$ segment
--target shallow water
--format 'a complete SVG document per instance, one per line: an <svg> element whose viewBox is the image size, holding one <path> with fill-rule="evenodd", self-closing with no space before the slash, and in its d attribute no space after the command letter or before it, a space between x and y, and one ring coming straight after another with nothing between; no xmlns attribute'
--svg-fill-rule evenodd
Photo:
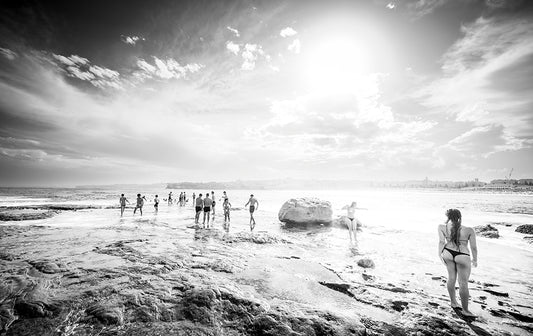
<svg viewBox="0 0 533 336"><path fill-rule="evenodd" d="M471 280L475 283L487 283L496 285L497 290L509 294L508 303L531 317L531 293L533 281L533 246L523 239L524 235L514 232L519 224L533 224L533 196L525 194L507 194L413 190L301 191L261 191L253 192L259 201L259 208L255 215L257 223L255 231L266 231L288 239L294 244L288 253L284 246L274 245L261 247L266 255L281 256L290 253L298 258L333 270L349 282L351 275L360 281L361 274L350 272L362 256L373 259L377 267L369 272L383 283L394 283L426 293L433 298L441 298L444 305L448 297L443 281L433 279L447 274L437 255L437 225L445 221L444 210L454 207L463 211L463 225L473 226L491 223L508 223L512 226L496 225L501 236L498 240L478 237L479 267L472 270ZM41 225L49 227L46 239L25 240L28 252L40 258L70 257L82 264L96 264L99 260L86 260L83 256L96 244L129 237L137 231L156 237L171 234L178 244L195 247L198 242L193 239L191 230L186 228L194 223L194 214L190 201L187 206L169 205L163 200L168 194L168 190L136 190L82 189L0 189L0 206L51 204L69 204L98 206L102 209L96 209L62 212L51 218L15 223L21 225ZM318 197L332 202L335 216L344 214L341 207L356 200L363 210L358 210L358 217L364 224L363 232L358 233L357 251L350 250L347 231L339 228L317 227L306 229L287 229L280 225L276 214L284 201L296 197ZM232 205L230 232L247 232L249 215L244 206L249 196L249 191L229 190L228 196ZM488 321L495 320L488 310L501 306L501 299L486 294L481 285L471 285L472 310ZM133 205L137 191L148 197L143 216L132 214L133 208L129 206L123 218L119 218L119 210L106 208L118 205L119 193L125 193ZM286 270L277 275L270 275L271 287L280 287L280 293L269 293L274 297L296 292L297 287L287 285ZM165 239L154 239L155 246L151 246L151 253L165 253L173 248ZM223 219L219 198L223 192L216 190L217 212L214 225L221 230ZM247 274L240 274L239 282L261 276L251 265ZM155 215L152 201L155 194L161 199L160 210ZM334 298L322 301L323 306L339 307ZM58 246L54 246L54 229L61 230L61 236L57 240ZM292 278L300 274L294 270L305 265L295 260ZM295 297L313 299L312 295L303 290ZM304 275L308 277L321 272L310 268ZM46 241L52 248L40 248L35 245ZM487 297L484 309L478 302L480 297ZM257 264L256 268L260 268L262 260L252 260ZM246 254L246 249L255 246L244 246L241 251ZM522 335L521 329L510 330ZM61 244L69 246L62 251ZM186 190L189 198L193 191ZM207 248L204 244L197 249ZM174 191L174 198L180 194Z"/></svg>

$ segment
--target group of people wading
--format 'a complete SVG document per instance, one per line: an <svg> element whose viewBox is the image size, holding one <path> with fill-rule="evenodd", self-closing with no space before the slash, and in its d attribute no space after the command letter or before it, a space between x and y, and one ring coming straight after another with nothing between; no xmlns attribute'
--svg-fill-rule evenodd
<svg viewBox="0 0 533 336"><path fill-rule="evenodd" d="M199 225L200 216L203 212L202 228L209 228L213 224L215 213L215 208L216 204L214 191L209 192L206 192L205 196L200 193L197 198L195 193L192 194L193 201L193 205L195 208L195 224ZM218 200L222 201L222 207L224 215L224 228L229 229L231 205L228 198L226 191L223 191L223 196ZM254 212L258 209L259 203L252 193L244 208L249 206L250 220L250 229L252 232L256 224L254 216ZM147 197L137 193L136 203L133 214L134 214L139 210L141 217L143 214L142 210ZM121 217L122 217L127 204L129 201L122 193L119 200L121 211ZM185 206L188 201L185 192L181 192L177 202L181 206ZM154 212L158 214L159 203L160 201L157 194L155 195L154 202ZM168 205L173 204L172 192L170 192L167 199Z"/></svg>
<svg viewBox="0 0 533 336"><path fill-rule="evenodd" d="M447 287L451 302L451 307L466 317L472 318L476 316L468 309L469 293L468 284L472 266L477 267L477 248L476 237L474 229L462 226L462 215L458 209L448 209L445 214L447 218L446 223L438 226L439 243L438 248L438 256L446 267L448 272ZM214 190L197 196L193 193L195 212L195 224L199 226L200 216L203 212L202 228L210 228L213 224L216 205ZM356 202L342 208L346 211L351 224L348 225L351 244L356 240L356 229L359 222L355 217L355 210L364 208L358 208ZM221 198L224 215L224 229L229 229L231 206L225 190ZM245 207L249 206L250 220L250 229L252 232L256 224L253 214L258 208L259 203L252 193ZM146 197L138 193L133 214L139 210L142 217L142 210ZM122 216L128 202L123 193L119 199ZM181 193L178 201L179 205L185 205L188 201L185 193ZM154 205L155 213L158 213L159 199L157 194L154 199ZM458 281L459 287L460 305L457 301L455 285ZM168 205L172 204L172 191L168 198Z"/></svg>

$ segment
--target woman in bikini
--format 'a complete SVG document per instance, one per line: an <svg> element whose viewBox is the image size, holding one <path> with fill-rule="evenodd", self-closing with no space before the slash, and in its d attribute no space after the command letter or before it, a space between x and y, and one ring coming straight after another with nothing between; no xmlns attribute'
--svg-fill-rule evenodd
<svg viewBox="0 0 533 336"><path fill-rule="evenodd" d="M472 228L461 226L461 220L462 216L460 211L456 209L450 209L446 211L447 220L445 224L439 225L438 229L439 239L439 245L438 250L439 256L447 268L448 274L447 287L451 302L452 309L462 309L462 315L469 317L476 317L468 309L469 292L468 287L468 282L471 271L471 265L477 268L477 248L475 232ZM455 286L457 280L459 284L459 293L461 301L461 305L457 304ZM472 258L471 260L468 245L469 244L472 251Z"/></svg>

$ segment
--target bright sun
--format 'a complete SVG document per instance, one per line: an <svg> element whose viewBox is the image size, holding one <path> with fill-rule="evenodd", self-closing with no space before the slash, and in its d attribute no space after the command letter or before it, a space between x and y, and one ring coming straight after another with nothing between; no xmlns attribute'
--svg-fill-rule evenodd
<svg viewBox="0 0 533 336"><path fill-rule="evenodd" d="M313 90L318 90L324 93L339 93L353 91L359 84L369 63L367 52L365 46L358 44L355 40L348 37L333 37L317 43L309 52L306 63L306 72L308 83Z"/></svg>

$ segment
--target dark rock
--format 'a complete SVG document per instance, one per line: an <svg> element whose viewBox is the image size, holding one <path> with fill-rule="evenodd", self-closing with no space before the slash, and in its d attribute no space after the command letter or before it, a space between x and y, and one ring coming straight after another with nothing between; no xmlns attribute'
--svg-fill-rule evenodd
<svg viewBox="0 0 533 336"><path fill-rule="evenodd" d="M492 224L486 224L488 225L483 225L477 226L474 228L476 233L484 237L489 238L499 238L499 234L498 229L491 225Z"/></svg>
<svg viewBox="0 0 533 336"><path fill-rule="evenodd" d="M42 273L51 274L59 273L65 271L65 269L60 267L58 264L52 262L46 261L29 261L30 264Z"/></svg>
<svg viewBox="0 0 533 336"><path fill-rule="evenodd" d="M364 268L373 268L375 267L375 263L370 259L368 258L364 258L357 261L357 265Z"/></svg>
<svg viewBox="0 0 533 336"><path fill-rule="evenodd" d="M103 324L108 325L123 325L124 319L122 310L118 307L114 306L110 306L98 303L87 308L85 312L89 315L95 318Z"/></svg>
<svg viewBox="0 0 533 336"><path fill-rule="evenodd" d="M0 221L16 221L37 220L49 218L53 216L57 213L56 211L42 210L43 211L28 209L26 210L17 210L4 212L0 213Z"/></svg>
<svg viewBox="0 0 533 336"><path fill-rule="evenodd" d="M504 292L500 292L493 290L487 289L483 289L483 291L487 292L496 296L507 297L509 297L509 294Z"/></svg>
<svg viewBox="0 0 533 336"><path fill-rule="evenodd" d="M355 297L355 296L350 290L351 286L349 284L341 283L336 283L322 282L318 282L322 285L329 288L347 295L351 297Z"/></svg>
<svg viewBox="0 0 533 336"><path fill-rule="evenodd" d="M399 312L402 311L407 308L408 304L408 302L404 301L392 301L392 308L397 311Z"/></svg>
<svg viewBox="0 0 533 336"><path fill-rule="evenodd" d="M517 227L515 231L520 233L527 234L533 234L533 224L525 224Z"/></svg>
<svg viewBox="0 0 533 336"><path fill-rule="evenodd" d="M266 315L262 315L255 318L252 326L254 335L258 335L287 336L295 336L300 335L292 331L290 327L276 320L272 316Z"/></svg>
<svg viewBox="0 0 533 336"><path fill-rule="evenodd" d="M361 274L363 279L366 281L371 281L375 280L375 277L373 275L365 274L367 273L363 273Z"/></svg>

